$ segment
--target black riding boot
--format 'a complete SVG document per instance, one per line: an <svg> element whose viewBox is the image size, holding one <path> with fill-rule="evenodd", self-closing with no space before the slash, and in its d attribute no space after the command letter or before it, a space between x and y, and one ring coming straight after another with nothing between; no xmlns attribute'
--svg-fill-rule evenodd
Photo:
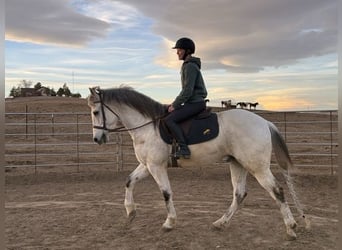
<svg viewBox="0 0 342 250"><path fill-rule="evenodd" d="M191 153L186 143L182 130L177 124L173 123L172 125L170 124L168 124L169 127L178 144L179 148L176 152L175 155L176 158L178 158L182 157L189 160Z"/></svg>
<svg viewBox="0 0 342 250"><path fill-rule="evenodd" d="M187 145L187 144L180 143L178 142L179 149L178 150L177 152L176 150L175 157L178 158L183 157L185 159L189 159L191 154L191 153Z"/></svg>

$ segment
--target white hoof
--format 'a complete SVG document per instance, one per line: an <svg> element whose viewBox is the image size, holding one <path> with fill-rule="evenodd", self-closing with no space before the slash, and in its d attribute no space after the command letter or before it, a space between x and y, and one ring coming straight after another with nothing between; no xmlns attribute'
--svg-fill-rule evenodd
<svg viewBox="0 0 342 250"><path fill-rule="evenodd" d="M171 231L174 227L176 223L176 218L167 218L162 227L163 229L163 230L167 231Z"/></svg>
<svg viewBox="0 0 342 250"><path fill-rule="evenodd" d="M222 230L224 226L222 222L221 223L221 219L218 220L213 223L212 224L214 229L218 230Z"/></svg>
<svg viewBox="0 0 342 250"><path fill-rule="evenodd" d="M286 240L291 241L298 239L297 238L297 237L294 231L291 229L292 230L287 230L286 239Z"/></svg>
<svg viewBox="0 0 342 250"><path fill-rule="evenodd" d="M134 210L130 212L127 217L127 223L130 223L135 219L136 215L136 210Z"/></svg>
<svg viewBox="0 0 342 250"><path fill-rule="evenodd" d="M135 204L125 204L125 205L127 216L131 216L129 215L133 213L136 211L136 207Z"/></svg>

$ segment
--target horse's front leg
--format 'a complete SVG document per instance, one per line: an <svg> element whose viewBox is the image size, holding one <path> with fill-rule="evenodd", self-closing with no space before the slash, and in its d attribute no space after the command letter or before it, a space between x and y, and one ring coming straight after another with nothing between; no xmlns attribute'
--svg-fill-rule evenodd
<svg viewBox="0 0 342 250"><path fill-rule="evenodd" d="M136 212L136 207L134 202L133 193L134 188L136 183L138 182L149 175L148 169L147 169L145 165L141 164L139 164L137 168L130 174L127 180L125 190L126 190L124 203L126 210L129 222L130 222L135 218Z"/></svg>
<svg viewBox="0 0 342 250"><path fill-rule="evenodd" d="M167 218L162 227L166 230L171 230L175 226L177 217L173 202L173 196L168 176L167 171L167 163L159 165L154 165L152 164L148 165L148 169L153 177L157 183L163 195L168 213Z"/></svg>

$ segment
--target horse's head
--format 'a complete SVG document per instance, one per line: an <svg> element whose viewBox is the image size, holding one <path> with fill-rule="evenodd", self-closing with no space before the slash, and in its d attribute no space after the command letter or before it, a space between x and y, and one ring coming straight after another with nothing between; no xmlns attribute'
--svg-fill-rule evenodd
<svg viewBox="0 0 342 250"><path fill-rule="evenodd" d="M106 143L108 139L108 132L116 129L121 123L118 115L104 102L103 97L103 91L98 87L92 87L94 88L89 88L90 94L88 98L88 105L91 109L91 116L93 128L93 141L99 144Z"/></svg>

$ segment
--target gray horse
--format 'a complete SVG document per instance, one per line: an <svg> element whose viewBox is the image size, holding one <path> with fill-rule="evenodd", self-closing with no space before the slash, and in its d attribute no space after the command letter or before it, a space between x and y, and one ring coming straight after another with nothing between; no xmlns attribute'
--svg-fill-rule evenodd
<svg viewBox="0 0 342 250"><path fill-rule="evenodd" d="M293 188L289 173L289 169L292 165L286 145L277 128L270 122L251 112L239 109L233 109L218 113L219 133L217 137L209 141L189 146L191 153L191 159L181 159L177 162L183 167L210 165L223 159L229 162L233 189L233 201L223 216L213 223L214 228L220 229L229 222L246 196L246 178L248 173L254 176L263 188L268 192L278 205L285 224L288 239L296 239L296 234L294 230L297 224L285 199L283 188L280 187L270 169L271 154L273 149L278 163L280 165L296 207L300 215L309 227L309 222L306 218ZM91 113L93 128L93 138L96 143L101 144L107 142L108 132L128 131L133 141L134 149L139 165L129 176L126 186L126 191L124 203L129 221L133 220L136 214L136 208L133 197L133 191L136 183L151 174L158 185L165 200L167 211L167 218L163 225L163 229L170 230L176 225L176 212L174 206L172 193L167 171L168 162L171 151L171 146L165 143L160 136L158 126L158 121L165 113L165 106L142 94L128 87L122 87L103 90L98 87L90 88L90 95L88 99L88 104L91 109Z"/></svg>

